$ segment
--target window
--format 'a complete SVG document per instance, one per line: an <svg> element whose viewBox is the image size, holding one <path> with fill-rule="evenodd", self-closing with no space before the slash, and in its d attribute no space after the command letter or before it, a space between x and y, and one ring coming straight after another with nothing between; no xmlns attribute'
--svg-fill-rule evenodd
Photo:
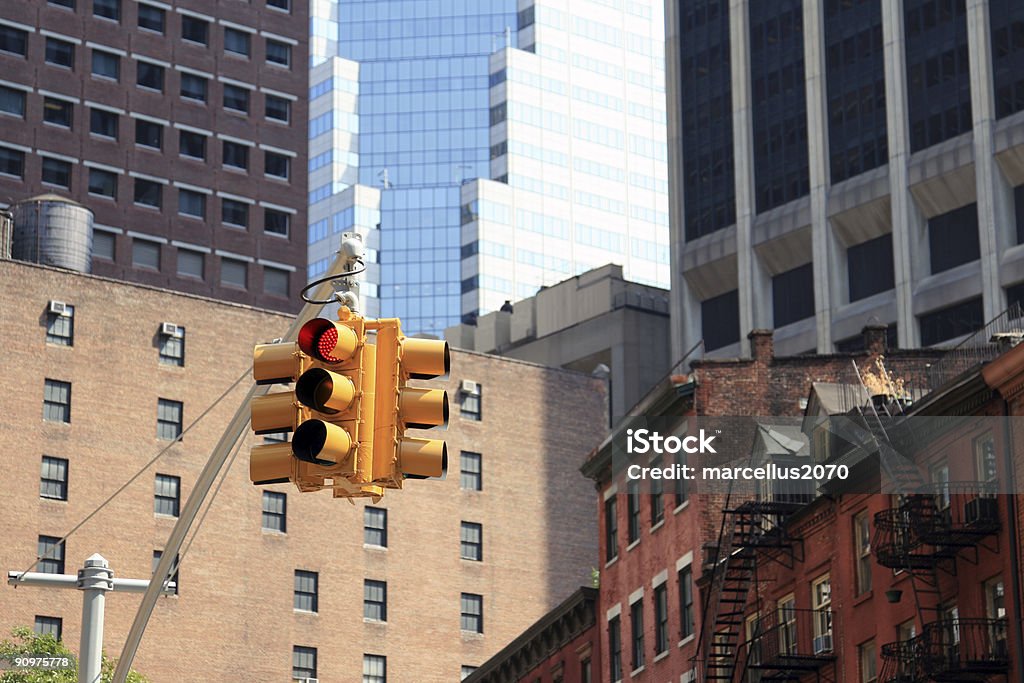
<svg viewBox="0 0 1024 683"><path fill-rule="evenodd" d="M167 581L175 584L172 594L177 595L180 590L180 582L179 573L180 557L176 556L174 561L171 566L171 570ZM153 550L152 571L155 573L162 555L162 551L158 550Z"/></svg>
<svg viewBox="0 0 1024 683"><path fill-rule="evenodd" d="M160 8L145 4L139 2L138 7L138 27L163 34L165 30L165 11Z"/></svg>
<svg viewBox="0 0 1024 683"><path fill-rule="evenodd" d="M93 0L93 15L119 22L121 9L120 0Z"/></svg>
<svg viewBox="0 0 1024 683"><path fill-rule="evenodd" d="M590 657L582 659L580 663L580 683L592 683L592 665Z"/></svg>
<svg viewBox="0 0 1024 683"><path fill-rule="evenodd" d="M955 210L928 219L928 230L931 270L932 274L942 272L963 264L978 260L980 256L977 203L971 203Z"/></svg>
<svg viewBox="0 0 1024 683"><path fill-rule="evenodd" d="M185 344L184 328L178 326L176 335L160 333L160 338L159 355L158 359L161 364L177 366L184 366L184 342Z"/></svg>
<svg viewBox="0 0 1024 683"><path fill-rule="evenodd" d="M71 383L57 380L45 379L44 388L43 419L47 421L63 422L70 423L71 396Z"/></svg>
<svg viewBox="0 0 1024 683"><path fill-rule="evenodd" d="M46 157L42 157L41 178L43 183L69 189L71 184L71 164L66 161Z"/></svg>
<svg viewBox="0 0 1024 683"><path fill-rule="evenodd" d="M264 491L262 497L262 529L286 533L286 512L287 498L285 493Z"/></svg>
<svg viewBox="0 0 1024 683"><path fill-rule="evenodd" d="M289 156L267 151L265 153L265 175L285 179L289 179L290 161Z"/></svg>
<svg viewBox="0 0 1024 683"><path fill-rule="evenodd" d="M606 562L609 562L618 556L618 540L617 536L618 532L617 519L617 496L613 493L604 503L605 542L606 546Z"/></svg>
<svg viewBox="0 0 1024 683"><path fill-rule="evenodd" d="M640 529L640 502L639 483L635 480L631 480L627 486L627 510L628 532L628 541L631 545L639 539Z"/></svg>
<svg viewBox="0 0 1024 683"><path fill-rule="evenodd" d="M38 635L50 635L56 640L61 640L62 634L62 619L58 617L45 616L35 615L34 632Z"/></svg>
<svg viewBox="0 0 1024 683"><path fill-rule="evenodd" d="M114 233L93 229L93 253L94 257L110 260L114 260L116 245L116 236Z"/></svg>
<svg viewBox="0 0 1024 683"><path fill-rule="evenodd" d="M107 197L115 200L117 196L117 175L116 173L95 168L90 168L88 172L88 192L94 195Z"/></svg>
<svg viewBox="0 0 1024 683"><path fill-rule="evenodd" d="M141 87L147 88L163 92L164 86L164 67L147 62L137 61L137 85Z"/></svg>
<svg viewBox="0 0 1024 683"><path fill-rule="evenodd" d="M248 219L249 207L246 203L230 199L222 198L222 223L244 228L248 228Z"/></svg>
<svg viewBox="0 0 1024 683"><path fill-rule="evenodd" d="M68 460L49 456L42 456L40 487L40 497L57 500L67 500L68 490Z"/></svg>
<svg viewBox="0 0 1024 683"><path fill-rule="evenodd" d="M270 39L266 39L266 62L287 67L291 64L291 46L283 42Z"/></svg>
<svg viewBox="0 0 1024 683"><path fill-rule="evenodd" d="M674 480L675 507L677 508L687 502L688 498L688 491L687 480L681 476ZM685 466L686 460L685 454L679 454L676 459L676 463L681 466Z"/></svg>
<svg viewBox="0 0 1024 683"><path fill-rule="evenodd" d="M109 138L116 140L118 137L119 117L116 113L95 108L90 108L90 132L96 135Z"/></svg>
<svg viewBox="0 0 1024 683"><path fill-rule="evenodd" d="M317 649L312 647L297 646L293 646L292 678L296 679L317 678Z"/></svg>
<svg viewBox="0 0 1024 683"><path fill-rule="evenodd" d="M49 97L44 97L43 118L45 122L62 127L71 128L73 117L73 112L74 104L70 102Z"/></svg>
<svg viewBox="0 0 1024 683"><path fill-rule="evenodd" d="M289 295L289 290L290 272L285 270L268 266L264 266L264 293L270 295L286 297Z"/></svg>
<svg viewBox="0 0 1024 683"><path fill-rule="evenodd" d="M223 165L248 170L248 147L238 143L228 141L224 141L223 146Z"/></svg>
<svg viewBox="0 0 1024 683"><path fill-rule="evenodd" d="M202 134L190 132L182 130L179 137L179 151L180 155L204 160L206 159L206 144L207 136Z"/></svg>
<svg viewBox="0 0 1024 683"><path fill-rule="evenodd" d="M739 318L739 307L738 290L733 290L718 296L702 301L701 306L702 333L706 351L717 349L740 341Z"/></svg>
<svg viewBox="0 0 1024 683"><path fill-rule="evenodd" d="M75 47L73 43L55 38L47 37L45 45L45 60L47 63L69 68L74 68L74 57Z"/></svg>
<svg viewBox="0 0 1024 683"><path fill-rule="evenodd" d="M919 316L921 347L930 346L968 334L981 328L985 324L982 299L980 296Z"/></svg>
<svg viewBox="0 0 1024 683"><path fill-rule="evenodd" d="M868 512L864 511L853 517L853 528L855 548L856 576L856 595L864 594L872 589L872 576L871 571L872 565L870 541L870 522Z"/></svg>
<svg viewBox="0 0 1024 683"><path fill-rule="evenodd" d="M790 655L797 655L797 642L795 596L791 594L777 601L778 615L780 627L779 636L779 648L781 654Z"/></svg>
<svg viewBox="0 0 1024 683"><path fill-rule="evenodd" d="M663 583L654 589L655 621L655 652L659 654L668 650L668 608L667 583Z"/></svg>
<svg viewBox="0 0 1024 683"><path fill-rule="evenodd" d="M290 222L290 218L288 213L267 208L264 208L264 232L285 237L289 236Z"/></svg>
<svg viewBox="0 0 1024 683"><path fill-rule="evenodd" d="M364 582L364 619L381 622L387 622L387 586L386 582L367 579Z"/></svg>
<svg viewBox="0 0 1024 683"><path fill-rule="evenodd" d="M156 149L162 149L163 126L156 123L139 119L135 119L136 129L135 142L139 145Z"/></svg>
<svg viewBox="0 0 1024 683"><path fill-rule="evenodd" d="M56 6L62 7L73 10L75 9L75 0L47 0L48 4Z"/></svg>
<svg viewBox="0 0 1024 683"><path fill-rule="evenodd" d="M832 651L831 637L832 633L832 617L830 608L831 600L831 586L829 574L812 581L812 607L815 612L813 616L814 626L814 645L813 650L814 654Z"/></svg>
<svg viewBox="0 0 1024 683"><path fill-rule="evenodd" d="M181 35L182 39L204 45L208 45L209 39L209 29L210 23L204 20L186 15L182 15L181 20Z"/></svg>
<svg viewBox="0 0 1024 683"><path fill-rule="evenodd" d="M141 205L159 209L162 207L162 184L154 181L136 177L134 180L134 203ZM158 267L155 263L152 267Z"/></svg>
<svg viewBox="0 0 1024 683"><path fill-rule="evenodd" d="M621 622L619 616L614 616L608 623L609 661L610 659L610 680L614 683L622 680L623 675L621 653Z"/></svg>
<svg viewBox="0 0 1024 683"><path fill-rule="evenodd" d="M860 677L860 683L876 683L877 679L877 671L876 652L874 640L871 640L858 646L858 657Z"/></svg>
<svg viewBox="0 0 1024 683"><path fill-rule="evenodd" d="M223 106L227 109L248 113L249 109L249 90L237 86L228 84L224 84L223 89Z"/></svg>
<svg viewBox="0 0 1024 683"><path fill-rule="evenodd" d="M998 479L998 473L996 459L997 459L994 440L990 433L975 440L974 445L976 463L977 481L995 486ZM995 493L997 489L993 488L986 493Z"/></svg>
<svg viewBox="0 0 1024 683"><path fill-rule="evenodd" d="M630 615L632 667L634 672L644 666L645 662L644 639L643 612L643 600L641 599L631 604L630 611Z"/></svg>
<svg viewBox="0 0 1024 683"><path fill-rule="evenodd" d="M18 29L5 25L0 25L0 51L19 55L23 57L27 57L27 48L28 34L26 31Z"/></svg>
<svg viewBox="0 0 1024 683"><path fill-rule="evenodd" d="M22 178L24 177L24 152L4 147L0 147L0 174Z"/></svg>
<svg viewBox="0 0 1024 683"><path fill-rule="evenodd" d="M464 631L479 633L483 633L483 596L469 593L461 593L461 617L460 628Z"/></svg>
<svg viewBox="0 0 1024 683"><path fill-rule="evenodd" d="M372 546L387 547L387 509L366 506L364 509L364 544Z"/></svg>
<svg viewBox="0 0 1024 683"><path fill-rule="evenodd" d="M180 478L176 476L161 474L156 474L155 480L154 509L155 514L169 515L175 517L179 516L180 498Z"/></svg>
<svg viewBox="0 0 1024 683"><path fill-rule="evenodd" d="M362 683L386 683L386 657L381 655L364 654L363 659L363 674Z"/></svg>
<svg viewBox="0 0 1024 683"><path fill-rule="evenodd" d="M650 507L651 525L653 528L664 521L664 483L662 479L652 479L650 483ZM661 469L663 460L659 457L651 462L651 467Z"/></svg>
<svg viewBox="0 0 1024 683"><path fill-rule="evenodd" d="M203 279L204 275L204 261L206 256L201 252L178 248L177 271L178 275L188 277Z"/></svg>
<svg viewBox="0 0 1024 683"><path fill-rule="evenodd" d="M266 5L273 8L285 11L290 11L291 8L290 5L291 0L267 0Z"/></svg>
<svg viewBox="0 0 1024 683"><path fill-rule="evenodd" d="M201 219L205 219L206 207L206 195L200 192L179 188L178 193L178 213L182 215L193 217Z"/></svg>
<svg viewBox="0 0 1024 683"><path fill-rule="evenodd" d="M60 538L41 535L38 537L37 554L40 559L36 567L37 571L44 573L64 574L65 565L65 543Z"/></svg>
<svg viewBox="0 0 1024 683"><path fill-rule="evenodd" d="M180 77L180 95L182 98L205 102L207 101L208 83L208 79L197 75L183 72Z"/></svg>
<svg viewBox="0 0 1024 683"><path fill-rule="evenodd" d="M160 254L160 244L152 241L135 238L132 243L132 261L133 267L159 270Z"/></svg>
<svg viewBox="0 0 1024 683"><path fill-rule="evenodd" d="M267 94L265 97L265 118L285 122L290 122L290 100L272 95Z"/></svg>
<svg viewBox="0 0 1024 683"><path fill-rule="evenodd" d="M895 287L892 245L892 234L889 233L848 248L847 254L849 301L854 302L878 293L890 290Z"/></svg>
<svg viewBox="0 0 1024 683"><path fill-rule="evenodd" d="M310 612L314 613L318 612L318 572L299 570L295 570L294 575L294 593L293 608L298 611Z"/></svg>
<svg viewBox="0 0 1024 683"><path fill-rule="evenodd" d="M224 48L225 52L243 56L249 57L251 49L250 43L252 38L249 33L228 27L224 28Z"/></svg>
<svg viewBox="0 0 1024 683"><path fill-rule="evenodd" d="M91 71L93 75L118 81L120 74L120 57L116 54L103 51L93 48L92 51L92 62Z"/></svg>
<svg viewBox="0 0 1024 683"><path fill-rule="evenodd" d="M776 328L810 317L814 317L814 302L813 271L812 264L807 264L779 274L772 277L772 290L774 323Z"/></svg>
<svg viewBox="0 0 1024 683"><path fill-rule="evenodd" d="M681 638L686 638L694 635L694 622L692 570L692 565L685 565L678 571L677 575L679 592L680 612L680 632Z"/></svg>
<svg viewBox="0 0 1024 683"><path fill-rule="evenodd" d="M24 91L4 86L0 86L0 112L23 118L25 117L26 96Z"/></svg>
<svg viewBox="0 0 1024 683"><path fill-rule="evenodd" d="M480 453L462 451L460 454L460 488L464 490L478 491L482 489L482 457Z"/></svg>
<svg viewBox="0 0 1024 683"><path fill-rule="evenodd" d="M482 561L482 524L468 522L462 521L461 526L460 538L461 544L461 558L476 561Z"/></svg>
<svg viewBox="0 0 1024 683"><path fill-rule="evenodd" d="M69 305L65 304L63 313L47 312L47 321L46 342L52 344L66 346L73 346L73 333L74 307Z"/></svg>
<svg viewBox="0 0 1024 683"><path fill-rule="evenodd" d="M482 386L478 383L474 383L475 390L471 391L461 391L460 415L468 420L480 421L482 417Z"/></svg>
<svg viewBox="0 0 1024 683"><path fill-rule="evenodd" d="M247 262L222 257L221 262L221 284L235 287L246 288L247 284Z"/></svg>
<svg viewBox="0 0 1024 683"><path fill-rule="evenodd" d="M949 490L950 478L949 463L943 462L929 467L929 472L931 483L935 485L934 490L936 491L935 502L937 509L941 511L948 511L950 504L950 490Z"/></svg>
<svg viewBox="0 0 1024 683"><path fill-rule="evenodd" d="M183 406L182 402L165 399L160 398L158 402L157 431L157 438L167 440L175 440L179 438L182 430L182 422Z"/></svg>

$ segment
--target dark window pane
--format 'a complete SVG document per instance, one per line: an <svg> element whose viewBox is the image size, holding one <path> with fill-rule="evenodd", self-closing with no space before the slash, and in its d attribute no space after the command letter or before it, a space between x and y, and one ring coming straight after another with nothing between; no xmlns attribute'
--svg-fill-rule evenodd
<svg viewBox="0 0 1024 683"><path fill-rule="evenodd" d="M702 326L705 349L709 351L740 341L738 290L734 290L701 302Z"/></svg>
<svg viewBox="0 0 1024 683"><path fill-rule="evenodd" d="M202 134L185 131L181 131L179 138L179 151L181 155L205 160L206 156L206 144L207 136Z"/></svg>
<svg viewBox="0 0 1024 683"><path fill-rule="evenodd" d="M204 20L186 15L182 15L181 33L184 40L200 43L204 45L208 45L209 39L209 29L210 23Z"/></svg>
<svg viewBox="0 0 1024 683"><path fill-rule="evenodd" d="M968 334L981 328L984 324L982 298L974 299L923 315L919 317L922 346L930 346Z"/></svg>
<svg viewBox="0 0 1024 683"><path fill-rule="evenodd" d="M776 328L810 317L814 317L814 301L813 272L812 265L809 263L786 272L773 276L772 281L774 322Z"/></svg>
<svg viewBox="0 0 1024 683"><path fill-rule="evenodd" d="M291 60L291 46L285 43L267 38L266 45L266 58L267 62L284 66L290 66Z"/></svg>
<svg viewBox="0 0 1024 683"><path fill-rule="evenodd" d="M16 28L5 25L0 25L0 51L19 55L23 57L27 56L27 46L28 36L27 32Z"/></svg>
<svg viewBox="0 0 1024 683"><path fill-rule="evenodd" d="M162 184L140 178L135 178L134 189L134 203L157 208L162 208Z"/></svg>
<svg viewBox="0 0 1024 683"><path fill-rule="evenodd" d="M208 79L197 75L186 73L181 73L180 90L180 95L182 98L191 99L203 102L207 102Z"/></svg>
<svg viewBox="0 0 1024 683"><path fill-rule="evenodd" d="M117 174L99 169L89 169L89 180L88 191L89 193L116 199L117 193Z"/></svg>
<svg viewBox="0 0 1024 683"><path fill-rule="evenodd" d="M894 288L894 271L892 249L892 235L890 233L847 248L849 300L853 302Z"/></svg>
<svg viewBox="0 0 1024 683"><path fill-rule="evenodd" d="M69 128L72 126L73 112L74 105L70 102L48 97L44 97L44 108L43 117L45 122Z"/></svg>
<svg viewBox="0 0 1024 683"><path fill-rule="evenodd" d="M977 206L974 202L963 207L929 219L928 224L931 270L933 274L945 271L962 264L980 259Z"/></svg>
<svg viewBox="0 0 1024 683"><path fill-rule="evenodd" d="M223 142L223 165L243 169L248 169L248 155L249 151L247 146L227 141Z"/></svg>
<svg viewBox="0 0 1024 683"><path fill-rule="evenodd" d="M290 121L290 103L287 99L267 94L265 97L265 118L286 122Z"/></svg>
<svg viewBox="0 0 1024 683"><path fill-rule="evenodd" d="M137 85L163 92L164 84L164 67L146 62L137 61Z"/></svg>
<svg viewBox="0 0 1024 683"><path fill-rule="evenodd" d="M0 146L0 174L22 178L24 177L24 152Z"/></svg>
<svg viewBox="0 0 1024 683"><path fill-rule="evenodd" d="M233 28L225 27L224 32L224 48L226 52L242 55L249 57L251 49L250 45L251 39L250 34Z"/></svg>
<svg viewBox="0 0 1024 683"><path fill-rule="evenodd" d="M248 113L249 109L249 92L247 89L225 83L223 93L223 105L225 108Z"/></svg>
<svg viewBox="0 0 1024 683"><path fill-rule="evenodd" d="M115 54L101 51L94 48L92 51L92 74L98 76L109 78L115 80L119 80L120 64L120 57Z"/></svg>
<svg viewBox="0 0 1024 683"><path fill-rule="evenodd" d="M160 124L140 119L136 119L136 134L135 138L136 144L157 149L162 149L162 139L164 127Z"/></svg>
<svg viewBox="0 0 1024 683"><path fill-rule="evenodd" d="M108 111L95 108L90 108L90 133L110 138L117 140L118 135L119 115L113 112Z"/></svg>
<svg viewBox="0 0 1024 683"><path fill-rule="evenodd" d="M289 235L289 231L290 217L288 213L271 209L264 209L264 228L265 232L286 237Z"/></svg>
<svg viewBox="0 0 1024 683"><path fill-rule="evenodd" d="M74 67L74 57L75 47L73 43L50 37L46 37L45 58L47 63L70 68Z"/></svg>
<svg viewBox="0 0 1024 683"><path fill-rule="evenodd" d="M161 33L164 33L165 27L165 12L163 9L149 5L138 3L138 27Z"/></svg>
<svg viewBox="0 0 1024 683"><path fill-rule="evenodd" d="M41 178L44 183L57 186L66 189L70 189L71 183L71 164L65 161L44 157L42 161L42 167Z"/></svg>
<svg viewBox="0 0 1024 683"><path fill-rule="evenodd" d="M24 91L4 86L0 86L0 112L24 118L25 112L26 95Z"/></svg>
<svg viewBox="0 0 1024 683"><path fill-rule="evenodd" d="M93 0L93 12L94 16L102 17L116 21L120 21L120 15L121 9L120 0Z"/></svg>
<svg viewBox="0 0 1024 683"><path fill-rule="evenodd" d="M222 222L239 227L247 228L248 224L249 208L248 204L238 201L224 198L222 201Z"/></svg>

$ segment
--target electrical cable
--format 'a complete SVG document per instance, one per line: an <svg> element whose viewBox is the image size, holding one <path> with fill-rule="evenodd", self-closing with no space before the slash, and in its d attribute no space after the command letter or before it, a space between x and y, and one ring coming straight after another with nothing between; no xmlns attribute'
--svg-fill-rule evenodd
<svg viewBox="0 0 1024 683"><path fill-rule="evenodd" d="M319 305L325 305L333 303L337 300L337 293L327 300L320 300L307 297L306 292L313 288L325 283L354 276L362 273L366 271L366 267L361 260L357 260L361 267L338 274L329 275L325 277L312 281L303 288L300 293L301 298L307 303Z"/></svg>

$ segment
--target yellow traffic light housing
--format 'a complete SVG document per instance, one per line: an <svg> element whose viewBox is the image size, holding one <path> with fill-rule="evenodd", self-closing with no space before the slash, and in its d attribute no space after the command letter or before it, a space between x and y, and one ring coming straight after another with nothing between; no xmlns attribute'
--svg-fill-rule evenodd
<svg viewBox="0 0 1024 683"><path fill-rule="evenodd" d="M387 488L401 488L405 478L445 477L447 467L447 447L443 440L408 437L405 430L447 426L449 415L448 396L444 390L408 386L409 379L430 379L450 372L450 354L447 342L403 337L398 319L365 320L342 306L338 322L320 318L308 321L299 331L297 343L261 344L254 349L253 375L257 383L294 383L294 390L257 397L252 404L252 428L257 434L293 432L291 442L255 446L250 457L250 478L255 485L293 481L302 492L331 488L335 497L370 497L377 501ZM369 343L367 333L376 331L376 344Z"/></svg>

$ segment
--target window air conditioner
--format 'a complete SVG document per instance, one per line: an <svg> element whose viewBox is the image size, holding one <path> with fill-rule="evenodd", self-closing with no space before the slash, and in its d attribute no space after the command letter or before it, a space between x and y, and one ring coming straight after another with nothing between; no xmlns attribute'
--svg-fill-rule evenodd
<svg viewBox="0 0 1024 683"><path fill-rule="evenodd" d="M469 394L474 395L479 393L479 384L475 381L463 379L461 383L461 392L465 394Z"/></svg>
<svg viewBox="0 0 1024 683"><path fill-rule="evenodd" d="M54 300L49 301L48 311L53 314L61 316L68 316L67 305L65 302Z"/></svg>
<svg viewBox="0 0 1024 683"><path fill-rule="evenodd" d="M175 323L169 322L163 322L161 326L161 334L167 336L178 338L182 336L180 329Z"/></svg>

